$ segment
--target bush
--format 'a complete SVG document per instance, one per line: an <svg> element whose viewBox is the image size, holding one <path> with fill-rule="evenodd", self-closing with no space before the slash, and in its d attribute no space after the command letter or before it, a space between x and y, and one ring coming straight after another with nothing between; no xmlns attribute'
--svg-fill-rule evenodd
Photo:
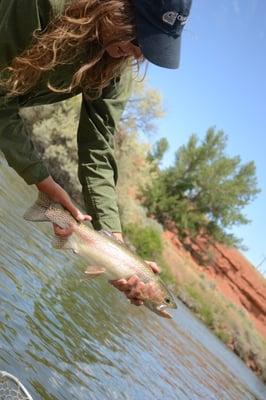
<svg viewBox="0 0 266 400"><path fill-rule="evenodd" d="M148 226L144 227L138 226L131 224L124 226L124 233L126 237L134 247L136 251L143 259L150 260L155 260L161 258L163 250L163 244L160 232L152 227Z"/></svg>
<svg viewBox="0 0 266 400"><path fill-rule="evenodd" d="M215 332L217 337L226 344L230 343L231 338L228 332L226 332L223 330L216 329L216 331Z"/></svg>

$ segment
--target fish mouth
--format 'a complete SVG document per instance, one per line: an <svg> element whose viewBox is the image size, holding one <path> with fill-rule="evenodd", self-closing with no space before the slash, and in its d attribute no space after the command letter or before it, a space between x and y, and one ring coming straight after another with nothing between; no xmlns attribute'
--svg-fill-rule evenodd
<svg viewBox="0 0 266 400"><path fill-rule="evenodd" d="M157 312L160 316L168 319L172 319L173 318L165 309L168 307L165 305L161 305L156 308Z"/></svg>

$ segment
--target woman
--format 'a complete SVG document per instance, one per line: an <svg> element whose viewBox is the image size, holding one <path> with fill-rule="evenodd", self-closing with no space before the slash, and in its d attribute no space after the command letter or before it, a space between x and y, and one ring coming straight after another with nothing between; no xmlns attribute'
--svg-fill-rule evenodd
<svg viewBox="0 0 266 400"><path fill-rule="evenodd" d="M117 178L117 169L113 146L115 129L130 93L130 66L133 60L138 63L144 58L160 66L168 68L177 68L179 59L180 36L190 10L192 0L0 0L0 146L10 166L30 185L35 184L38 190L47 194L50 198L64 206L78 221L91 220L94 228L108 230L122 241L122 236L115 190ZM79 177L82 187L85 204L88 214L82 214L71 201L67 193L53 179L36 152L18 112L23 107L52 103L63 100L82 92L82 103L78 133ZM125 293L132 303L141 305L140 292L144 285L137 277L133 276L127 281L123 280L112 282L116 287ZM57 235L70 235L72 230L54 226L54 230ZM152 262L151 266L156 273L158 267Z"/></svg>

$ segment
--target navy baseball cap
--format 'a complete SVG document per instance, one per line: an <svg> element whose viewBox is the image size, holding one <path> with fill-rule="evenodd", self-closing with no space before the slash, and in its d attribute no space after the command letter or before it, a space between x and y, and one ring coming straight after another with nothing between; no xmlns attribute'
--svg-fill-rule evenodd
<svg viewBox="0 0 266 400"><path fill-rule="evenodd" d="M131 0L134 6L136 18L137 40L138 44L141 49L144 56L147 60L162 67L173 69L178 68L180 59L181 36L183 28L188 18L191 6L192 0Z"/></svg>

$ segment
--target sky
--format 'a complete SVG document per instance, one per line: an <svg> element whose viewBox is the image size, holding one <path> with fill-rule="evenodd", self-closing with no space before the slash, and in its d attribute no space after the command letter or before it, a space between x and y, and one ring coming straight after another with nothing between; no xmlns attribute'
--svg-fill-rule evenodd
<svg viewBox="0 0 266 400"><path fill-rule="evenodd" d="M181 64L179 70L169 70L149 64L147 76L150 86L157 89L162 94L165 117L158 121L158 132L151 140L155 141L162 137L167 137L170 147L163 161L164 168L174 163L174 155L179 146L185 144L192 133L197 134L200 139L204 137L208 128L213 126L217 130L223 130L228 137L226 152L230 156L240 155L242 164L254 160L257 171L258 187L262 190L250 205L244 208L243 213L252 221L249 225L236 226L232 233L243 239L243 244L249 249L242 252L252 264L265 274L266 268L266 156L266 0L194 0L189 19L184 29L182 40Z"/></svg>

